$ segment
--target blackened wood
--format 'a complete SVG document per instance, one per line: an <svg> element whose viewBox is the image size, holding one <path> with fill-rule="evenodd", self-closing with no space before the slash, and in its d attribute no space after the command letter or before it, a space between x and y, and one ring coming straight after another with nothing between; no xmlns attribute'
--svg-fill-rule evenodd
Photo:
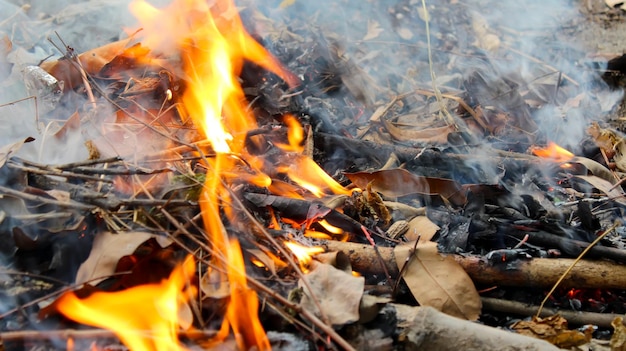
<svg viewBox="0 0 626 351"><path fill-rule="evenodd" d="M560 250L568 256L576 257L590 244L587 242L569 239L565 237L559 236L543 231L521 231L512 229L507 231L507 235L514 237L521 240L528 234L528 243L547 248L556 248ZM587 254L587 258L600 259L610 259L622 263L626 263L626 250L603 246L596 245L591 248Z"/></svg>

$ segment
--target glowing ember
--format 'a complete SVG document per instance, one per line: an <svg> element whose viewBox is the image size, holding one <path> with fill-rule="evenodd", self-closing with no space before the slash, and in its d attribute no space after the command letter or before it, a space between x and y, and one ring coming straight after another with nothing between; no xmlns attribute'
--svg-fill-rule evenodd
<svg viewBox="0 0 626 351"><path fill-rule="evenodd" d="M535 155L543 158L550 159L556 162L567 162L571 160L574 156L574 154L553 142L549 142L546 148L534 148L530 151Z"/></svg>
<svg viewBox="0 0 626 351"><path fill-rule="evenodd" d="M179 312L189 299L196 294L196 288L185 285L194 276L195 266L192 256L188 256L182 264L175 268L168 279L158 284L151 284L139 286L117 292L97 292L84 299L80 299L73 293L66 293L57 300L58 310L67 317L80 323L112 330L129 349L135 351L166 351L185 350L178 341L177 332L180 325L190 325L179 318Z"/></svg>

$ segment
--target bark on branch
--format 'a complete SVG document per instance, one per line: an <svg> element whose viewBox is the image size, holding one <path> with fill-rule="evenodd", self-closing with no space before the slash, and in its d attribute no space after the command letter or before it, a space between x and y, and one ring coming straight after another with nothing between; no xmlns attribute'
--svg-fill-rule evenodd
<svg viewBox="0 0 626 351"><path fill-rule="evenodd" d="M575 260L560 258L556 259L540 258L495 264L488 262L483 257L466 257L458 255L454 255L455 260L460 264L476 284L491 285L535 287L551 287L555 283L571 264ZM626 289L626 266L606 261L600 261L582 260L575 265L572 271L561 283L561 287L574 288L589 288ZM348 255L354 270L366 273L383 273L382 264L384 264L392 277L397 277L399 273L392 248L378 247L383 263L378 257L373 247L368 245L348 242L328 241L324 245L329 251L342 251Z"/></svg>

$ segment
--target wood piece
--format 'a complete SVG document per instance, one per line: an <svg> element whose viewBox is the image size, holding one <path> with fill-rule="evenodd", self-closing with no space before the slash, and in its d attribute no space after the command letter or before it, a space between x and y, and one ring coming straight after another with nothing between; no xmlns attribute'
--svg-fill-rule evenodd
<svg viewBox="0 0 626 351"><path fill-rule="evenodd" d="M557 248L569 255L576 256L580 254L589 244L588 242L571 239L542 231L521 231L512 229L507 231L507 235L514 237L520 240L524 238L526 234L529 234L528 242L535 245L550 248ZM592 247L586 255L588 258L601 258L614 260L619 262L626 263L626 250L609 247L605 246L597 245Z"/></svg>
<svg viewBox="0 0 626 351"><path fill-rule="evenodd" d="M494 264L487 262L483 257L466 257L458 255L454 255L455 260L462 266L476 284L510 286L539 287L551 287L555 283L571 264L575 260L561 258L555 259L541 258ZM626 289L626 266L606 261L600 261L582 260L575 265L570 275L563 280L561 286L567 288L585 288ZM353 269L359 272L374 273L379 274L383 273L379 260L373 248L368 245L349 242L327 241L323 245L330 251L342 251L349 256ZM392 277L396 277L398 273L392 247L379 247L378 249L383 260Z"/></svg>
<svg viewBox="0 0 626 351"><path fill-rule="evenodd" d="M414 307L403 305L394 305L397 311L398 325L408 325L401 334L401 342L406 350L423 350L454 351L460 350L471 351L493 350L526 351L556 351L560 349L544 340L538 339L464 320L449 316L430 307Z"/></svg>
<svg viewBox="0 0 626 351"><path fill-rule="evenodd" d="M9 331L0 333L0 340L6 342L40 340L54 340L81 339L117 339L117 336L112 331L101 329L75 330L76 329L65 329L63 330L31 330ZM178 336L191 339L210 338L214 337L218 332L211 330L192 330L190 331L179 331Z"/></svg>
<svg viewBox="0 0 626 351"><path fill-rule="evenodd" d="M539 317L546 317L558 314L567 320L570 326L594 325L605 328L612 328L611 323L615 317L620 317L623 315L608 313L598 313L578 311L560 310L548 308L543 308L540 313ZM493 298L481 297L483 310L488 310L515 314L523 316L531 316L536 314L539 309L539 306L530 305L520 302Z"/></svg>

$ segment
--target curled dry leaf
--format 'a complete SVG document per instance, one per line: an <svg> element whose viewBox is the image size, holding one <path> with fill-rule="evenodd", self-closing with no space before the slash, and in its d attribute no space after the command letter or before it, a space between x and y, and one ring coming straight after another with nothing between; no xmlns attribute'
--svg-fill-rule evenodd
<svg viewBox="0 0 626 351"><path fill-rule="evenodd" d="M383 126L395 140L420 144L444 144L448 143L448 135L457 131L453 125L440 127L435 127L419 130L414 130L397 127L392 123L384 119L382 119Z"/></svg>
<svg viewBox="0 0 626 351"><path fill-rule="evenodd" d="M28 137L24 139L14 143L6 145L5 146L0 148L0 168L4 165L9 158L18 151L23 145L24 144L28 142L34 141L35 139L31 137Z"/></svg>
<svg viewBox="0 0 626 351"><path fill-rule="evenodd" d="M412 219L409 223L409 228L405 236L408 241L414 241L419 238L419 243L425 243L430 241L440 228L439 226L434 223L426 216L419 216Z"/></svg>
<svg viewBox="0 0 626 351"><path fill-rule="evenodd" d="M595 143L608 157L612 157L613 147L622 139L612 130L600 127L600 126L597 122L593 122L587 129L587 133L591 136Z"/></svg>
<svg viewBox="0 0 626 351"><path fill-rule="evenodd" d="M285 263L269 251L269 250L265 252L261 250L257 249L246 249L246 251L252 255L267 269L274 275L275 275L277 271L287 267L287 264Z"/></svg>
<svg viewBox="0 0 626 351"><path fill-rule="evenodd" d="M299 279L298 286L304 293L300 302L301 307L311 312L320 317L324 316L328 317L329 323L333 325L343 325L349 323L355 322L359 320L359 309L364 287L364 277L357 277L326 264L318 263L312 266L311 272L306 275L309 285L313 291L309 291L304 283ZM323 311L319 311L315 302L316 298Z"/></svg>
<svg viewBox="0 0 626 351"><path fill-rule="evenodd" d="M606 181L611 183L615 183L616 179L612 172L603 165L595 161L585 157L575 156L568 162L572 163L576 163L584 166L589 173Z"/></svg>
<svg viewBox="0 0 626 351"><path fill-rule="evenodd" d="M83 68L87 74L94 75L98 74L103 67L110 62L117 56L125 51L131 44L133 38L127 38L87 51L78 55L78 58ZM65 58L58 59L60 60L43 62L40 67L61 81L64 81L64 92L81 84L82 80L81 73L72 65L71 61Z"/></svg>
<svg viewBox="0 0 626 351"><path fill-rule="evenodd" d="M359 188L366 189L371 182L371 189L388 197L399 197L413 194L434 195L438 195L456 205L461 205L465 204L467 200L464 187L456 182L448 179L437 178L418 176L411 173L404 169L397 168L370 172L365 172L345 173L346 177Z"/></svg>
<svg viewBox="0 0 626 351"><path fill-rule="evenodd" d="M12 43L8 36L0 31L0 81L7 77L10 73L11 69L11 65L7 59L7 55L11 52L12 48Z"/></svg>
<svg viewBox="0 0 626 351"><path fill-rule="evenodd" d="M622 0L605 0L605 3L608 7L613 8L619 8L626 11L626 1Z"/></svg>
<svg viewBox="0 0 626 351"><path fill-rule="evenodd" d="M115 272L118 262L122 257L133 254L140 245L152 238L159 238L154 234L143 232L125 232L116 234L106 231L97 234L94 240L91 252L88 258L79 268L76 278L76 283L81 284L86 282L95 285L104 280ZM159 240L159 244L163 247L170 243Z"/></svg>
<svg viewBox="0 0 626 351"><path fill-rule="evenodd" d="M421 207L419 208L402 203L398 202L390 201L384 201L384 203L390 211L401 214L405 219L409 220L417 216L424 215L426 214L426 207Z"/></svg>
<svg viewBox="0 0 626 351"><path fill-rule="evenodd" d="M623 190L619 187L615 187L612 183L605 180L596 176L584 176L580 175L575 177L580 179L590 184L603 193L608 196L613 200L623 205L626 205L626 195Z"/></svg>
<svg viewBox="0 0 626 351"><path fill-rule="evenodd" d="M406 40L411 40L414 36L413 32L407 28L403 27L401 27L396 29L397 34L403 39Z"/></svg>
<svg viewBox="0 0 626 351"><path fill-rule="evenodd" d="M616 317L611 323L614 329L613 337L611 337L610 344L611 351L626 351L626 326L624 326L623 319L622 317Z"/></svg>
<svg viewBox="0 0 626 351"><path fill-rule="evenodd" d="M384 30L377 21L373 20L369 19L371 20L368 20L367 31L366 35L361 39L365 41L373 39L379 36Z"/></svg>
<svg viewBox="0 0 626 351"><path fill-rule="evenodd" d="M230 285L228 281L224 279L223 275L218 271L214 269L209 269L202 277L200 281L200 288L203 294L203 296L207 298L220 299L230 296Z"/></svg>
<svg viewBox="0 0 626 351"><path fill-rule="evenodd" d="M615 144L614 147L615 154L614 155L614 160L616 165L619 170L623 172L626 171L626 143L623 139L619 139L621 140Z"/></svg>
<svg viewBox="0 0 626 351"><path fill-rule="evenodd" d="M555 315L544 318L536 317L529 321L517 321L512 327L517 333L545 340L563 349L568 349L588 343L591 339L591 335L593 331L592 327L587 328L584 333L577 330L569 330L567 321L559 315Z"/></svg>
<svg viewBox="0 0 626 351"><path fill-rule="evenodd" d="M413 253L414 242L396 246L394 252L398 268L401 272L406 262L403 278L412 293L421 306L430 306L440 311L453 316L469 320L475 320L479 317L482 306L480 297L471 279L460 265L451 257L445 257L438 253L436 243L430 242L417 245L417 251Z"/></svg>

